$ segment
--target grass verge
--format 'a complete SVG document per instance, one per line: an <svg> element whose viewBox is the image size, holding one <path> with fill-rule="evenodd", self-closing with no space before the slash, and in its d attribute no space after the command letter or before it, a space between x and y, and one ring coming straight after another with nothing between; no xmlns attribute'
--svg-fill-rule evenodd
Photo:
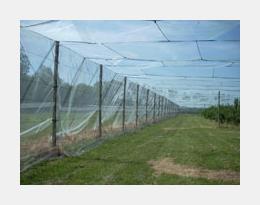
<svg viewBox="0 0 260 205"><path fill-rule="evenodd" d="M180 167L187 167L187 166L201 170L220 172L226 171L240 173L240 131L239 127L232 127L218 128L216 123L197 115L180 115L175 118L165 120L157 124L151 125L133 132L109 139L102 144L78 157L71 157L46 161L34 166L26 171L21 173L21 184L240 184L239 180L218 178L208 178L207 175L200 174L195 176L185 175L169 172L156 172L149 162L164 159L171 159Z"/></svg>

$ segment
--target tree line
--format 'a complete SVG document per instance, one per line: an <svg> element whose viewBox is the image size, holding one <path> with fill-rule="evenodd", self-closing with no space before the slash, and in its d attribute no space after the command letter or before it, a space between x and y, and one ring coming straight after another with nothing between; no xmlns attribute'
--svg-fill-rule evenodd
<svg viewBox="0 0 260 205"><path fill-rule="evenodd" d="M213 120L218 121L218 112L219 114L219 119L221 124L226 123L231 123L237 125L241 124L240 123L240 101L237 97L235 100L234 98L234 103L230 105L231 104L225 105L220 105L220 107L216 106L212 106L203 110L201 113L205 118Z"/></svg>
<svg viewBox="0 0 260 205"><path fill-rule="evenodd" d="M22 49L20 52L20 97L21 103L33 103L52 102L53 98L52 96L53 86L53 73L52 69L44 65L36 71L32 72L31 69L31 65L28 57ZM65 107L70 106L79 107L83 107L89 105L98 105L99 89L99 82L98 80L90 85L86 83L73 82L65 82L62 78L58 77L58 87L59 85L58 97L60 105ZM102 91L104 105L122 105L122 99L123 81L111 80L109 81L103 81L103 93ZM130 99L135 96L135 89L128 89L126 103L129 105L134 105L134 101Z"/></svg>

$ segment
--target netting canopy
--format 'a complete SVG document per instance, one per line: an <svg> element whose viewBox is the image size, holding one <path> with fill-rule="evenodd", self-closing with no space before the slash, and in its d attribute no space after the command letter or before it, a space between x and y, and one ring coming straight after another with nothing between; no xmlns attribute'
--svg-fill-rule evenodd
<svg viewBox="0 0 260 205"><path fill-rule="evenodd" d="M136 127L143 124L156 121L168 116L174 116L185 108L199 108L217 104L219 91L222 104L230 104L240 96L240 21L166 21L162 20L154 21L150 20L126 21L62 21L58 20L44 21L35 21L25 20L21 22L20 39L20 108L21 124L20 128L21 144L21 169L28 167L41 158L45 158L53 152L49 151L58 144L63 153L72 154L81 153L90 143L96 143L97 136L105 136Z"/></svg>
<svg viewBox="0 0 260 205"><path fill-rule="evenodd" d="M223 102L228 103L232 103L235 97L239 97L240 79L240 22L235 20L221 21L166 21L162 20L154 21L94 21L56 21L21 21L21 27L24 32L31 31L41 34L53 40L60 41L62 46L72 50L90 60L96 63L103 65L116 73L119 73L138 83L161 93L172 101L181 106L188 107L201 107L216 104L216 99L217 93L220 89Z"/></svg>

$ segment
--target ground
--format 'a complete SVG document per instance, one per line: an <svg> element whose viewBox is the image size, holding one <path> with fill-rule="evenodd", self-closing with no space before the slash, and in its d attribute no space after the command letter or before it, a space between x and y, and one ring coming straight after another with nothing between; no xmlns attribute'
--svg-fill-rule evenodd
<svg viewBox="0 0 260 205"><path fill-rule="evenodd" d="M206 119L198 115L180 115L174 118L168 119L156 124L150 125L132 132L106 140L97 147L86 152L78 157L65 157L43 162L21 173L21 184L239 184L240 180L239 176L240 170L240 131L239 127L233 126L217 127L217 123Z"/></svg>

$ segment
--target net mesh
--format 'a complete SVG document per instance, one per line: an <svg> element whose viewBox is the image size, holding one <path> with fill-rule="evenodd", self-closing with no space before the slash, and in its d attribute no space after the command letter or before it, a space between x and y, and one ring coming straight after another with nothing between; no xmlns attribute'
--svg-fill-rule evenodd
<svg viewBox="0 0 260 205"><path fill-rule="evenodd" d="M38 156L39 152L49 153L50 147L52 115L52 110L53 102L52 97L53 89L53 48L54 42L33 33L21 30L20 61L20 119L21 123L20 126L21 164L21 168L27 167L36 161L36 157L40 159L47 156Z"/></svg>
<svg viewBox="0 0 260 205"><path fill-rule="evenodd" d="M21 124L20 128L21 146L21 171L35 163L51 156L56 152L61 152L67 155L78 155L104 138L150 123L158 121L163 118L173 116L189 107L194 108L202 108L217 104L218 98L218 91L220 91L221 104L231 104L240 94L240 21L55 21L21 21L20 44L20 102ZM55 85L55 50L57 45L55 41L59 41L57 91ZM57 146L52 146L54 134L57 139ZM55 90L57 93L56 108L54 101ZM56 123L56 134L53 133L54 120ZM53 114L56 109L56 115Z"/></svg>

